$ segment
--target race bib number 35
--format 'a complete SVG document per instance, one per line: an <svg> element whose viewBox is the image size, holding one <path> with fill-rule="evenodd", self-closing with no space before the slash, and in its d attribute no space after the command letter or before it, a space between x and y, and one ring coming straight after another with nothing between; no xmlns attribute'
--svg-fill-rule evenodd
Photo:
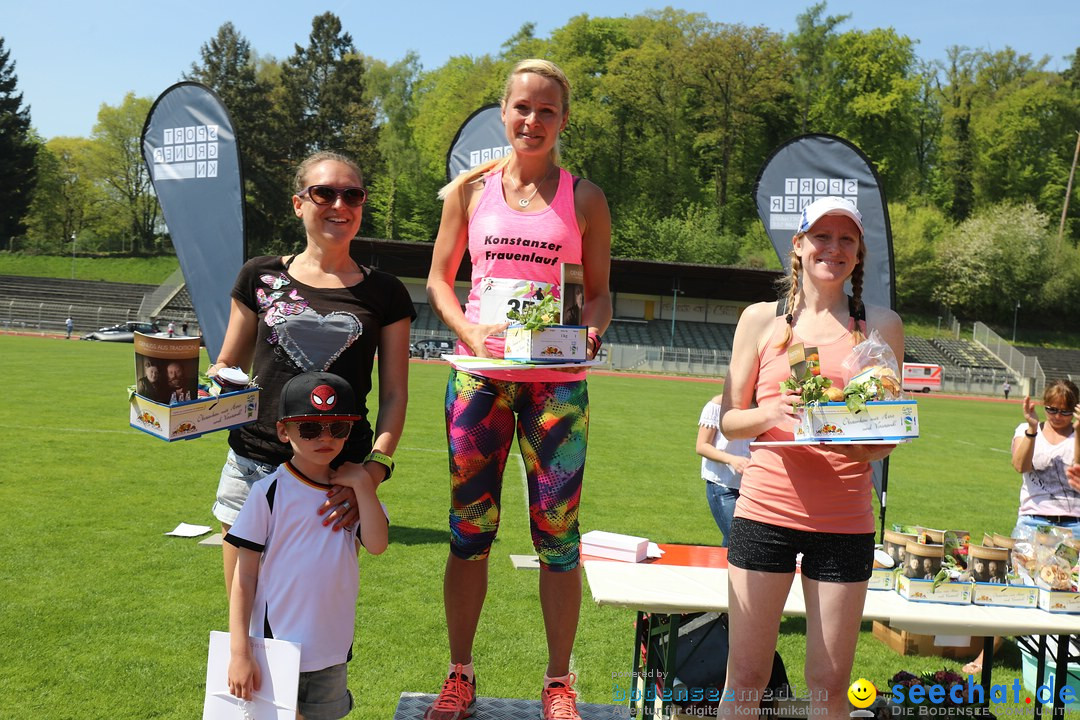
<svg viewBox="0 0 1080 720"><path fill-rule="evenodd" d="M479 324L493 324L506 322L509 310L522 310L529 305L537 303L553 291L554 284L535 281L514 279L492 278L488 277L481 280L479 292L480 300Z"/></svg>

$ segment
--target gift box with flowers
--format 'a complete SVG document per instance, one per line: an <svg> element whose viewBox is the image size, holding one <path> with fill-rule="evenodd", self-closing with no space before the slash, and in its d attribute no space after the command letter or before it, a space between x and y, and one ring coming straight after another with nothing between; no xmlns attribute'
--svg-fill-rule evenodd
<svg viewBox="0 0 1080 720"><path fill-rule="evenodd" d="M504 359L515 360L536 363L553 363L582 362L586 360L587 326L560 324L561 300L552 294L546 294L540 301L523 305L522 309L511 309L506 316L513 323L507 328L504 349Z"/></svg>
<svg viewBox="0 0 1080 720"><path fill-rule="evenodd" d="M973 543L969 532L962 530L943 530L914 525L894 525L892 530L885 532L884 550L902 567L903 577L897 579L897 590L906 598L916 601L967 603L1016 607L1036 607L1040 592L1025 570L1016 571L1012 555L1014 538L983 532L981 544Z"/></svg>
<svg viewBox="0 0 1080 720"><path fill-rule="evenodd" d="M968 546L969 564L969 574L974 588L973 603L981 605L991 605L1011 607L1036 607L1038 599L1038 589L1034 585L1026 584L1021 576L1012 570L1010 555L1013 539L995 534L984 533L981 545L972 544Z"/></svg>
<svg viewBox="0 0 1080 720"><path fill-rule="evenodd" d="M792 390L799 393L799 421L794 431L796 441L814 442L905 441L919 436L917 404L914 400L902 398L896 359L892 351L876 331L872 331L869 338L855 346L842 365L848 379L843 389L821 374L817 348L795 343L789 347L788 354L792 375L781 383L781 390Z"/></svg>
<svg viewBox="0 0 1080 720"><path fill-rule="evenodd" d="M953 604L970 604L972 597L972 587L968 579L963 576L967 565L967 543L968 533L964 531L942 531L916 526L895 525L887 541L892 554L904 558L896 572L896 589L899 594L909 600L917 602L933 602ZM902 556L899 551L900 540L905 540Z"/></svg>

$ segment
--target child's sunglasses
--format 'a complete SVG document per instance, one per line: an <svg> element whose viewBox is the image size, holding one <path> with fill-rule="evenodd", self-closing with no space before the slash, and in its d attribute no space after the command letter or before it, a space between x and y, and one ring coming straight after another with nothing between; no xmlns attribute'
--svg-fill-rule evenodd
<svg viewBox="0 0 1080 720"><path fill-rule="evenodd" d="M333 438L340 439L347 438L351 431L352 421L342 420L328 422L304 421L296 423L299 436L303 439L308 440L318 439L322 434L324 430L328 431Z"/></svg>
<svg viewBox="0 0 1080 720"><path fill-rule="evenodd" d="M338 188L327 185L312 185L299 192L298 197L310 199L315 205L326 206L331 205L340 197L348 207L361 207L366 201L366 192L364 188L355 186Z"/></svg>

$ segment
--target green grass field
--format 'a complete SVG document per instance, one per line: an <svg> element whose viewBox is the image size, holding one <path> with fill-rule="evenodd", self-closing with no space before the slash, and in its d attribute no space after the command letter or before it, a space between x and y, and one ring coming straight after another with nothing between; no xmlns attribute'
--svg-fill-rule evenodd
<svg viewBox="0 0 1080 720"><path fill-rule="evenodd" d="M132 345L0 335L0 355L9 383L0 407L5 469L0 479L4 524L0 537L0 598L0 716L7 718L188 718L200 717L209 630L228 628L219 549L163 535L181 521L214 525L209 511L226 447L224 433L169 444L129 428L124 388L132 382ZM410 408L394 479L379 492L392 514L391 546L381 557L362 557L357 641L349 679L363 720L390 718L401 691L436 691L448 659L441 595L447 538L448 476L441 403L448 369L442 363L412 363ZM591 378L592 424L582 515L582 526L645 536L660 542L715 544L720 540L706 505L694 443L699 409L720 387L717 382L598 375ZM1011 532L1020 480L1009 464L1008 443L1021 415L1019 403L920 397L923 437L893 454L888 520L968 530L977 538L985 531ZM475 654L482 695L536 698L546 658L534 571L513 570L507 555L531 553L521 472L512 457L506 474L503 527L492 554L490 589ZM612 672L630 670L632 611L597 607L586 590L573 662L584 701L610 703ZM900 657L872 637L865 624L853 673L881 686L899 669L915 672L962 664L933 657ZM802 620L785 620L780 647L791 680L802 685L803 653ZM995 669L995 683L1019 677L1020 655L1010 643Z"/></svg>

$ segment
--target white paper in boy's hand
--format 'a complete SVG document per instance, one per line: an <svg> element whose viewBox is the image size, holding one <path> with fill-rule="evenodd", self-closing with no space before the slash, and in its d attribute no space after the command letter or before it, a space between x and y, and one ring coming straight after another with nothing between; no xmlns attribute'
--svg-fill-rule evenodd
<svg viewBox="0 0 1080 720"><path fill-rule="evenodd" d="M254 658L259 666L261 677L260 689L253 694L252 700L244 701L229 693L227 675L231 654L229 633L212 631L210 638L203 720L295 720L296 714L301 645L297 643L259 638L249 638Z"/></svg>
<svg viewBox="0 0 1080 720"><path fill-rule="evenodd" d="M197 525L181 522L173 531L165 533L165 535L183 537L196 537L205 534L211 530L211 526Z"/></svg>

